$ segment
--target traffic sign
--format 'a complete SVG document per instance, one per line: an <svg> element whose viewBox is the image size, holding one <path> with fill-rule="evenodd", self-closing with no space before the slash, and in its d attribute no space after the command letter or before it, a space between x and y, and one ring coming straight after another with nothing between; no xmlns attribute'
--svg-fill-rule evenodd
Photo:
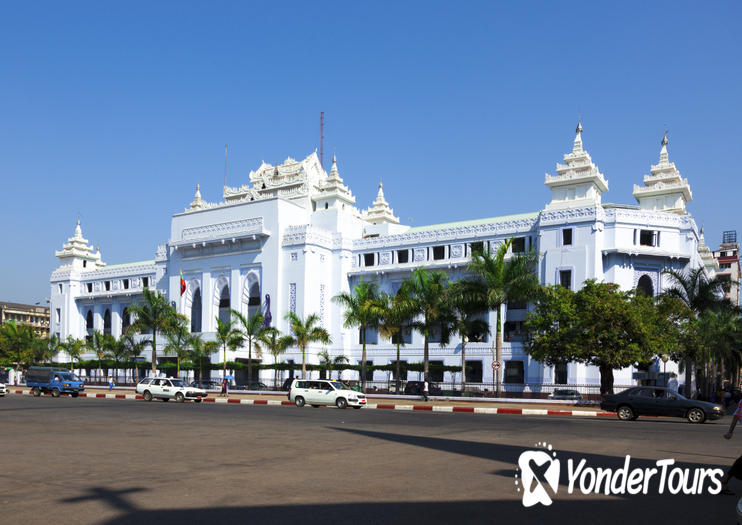
<svg viewBox="0 0 742 525"><path fill-rule="evenodd" d="M492 368L493 370L497 370L500 369L501 365L502 364L498 361L493 361L492 364Z"/></svg>

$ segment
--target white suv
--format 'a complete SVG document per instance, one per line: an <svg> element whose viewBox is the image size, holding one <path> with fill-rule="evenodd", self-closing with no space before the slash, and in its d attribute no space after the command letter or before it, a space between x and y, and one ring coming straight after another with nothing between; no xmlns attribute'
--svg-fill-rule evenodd
<svg viewBox="0 0 742 525"><path fill-rule="evenodd" d="M289 393L289 400L295 403L297 407L302 407L306 404L316 407L324 405L334 405L342 409L351 406L356 409L359 409L367 403L366 396L363 394L350 389L345 385L338 381L322 380L309 380L295 379L291 385Z"/></svg>
<svg viewBox="0 0 742 525"><path fill-rule="evenodd" d="M8 391L6 386L4 383L0 383L0 396L6 396Z"/></svg>
<svg viewBox="0 0 742 525"><path fill-rule="evenodd" d="M187 398L199 402L206 397L206 391L196 387L188 386L182 379L166 378L154 378L148 377L139 382L136 387L136 393L142 395L145 401L152 401L153 398L161 399L166 402L173 398L178 402L184 402Z"/></svg>

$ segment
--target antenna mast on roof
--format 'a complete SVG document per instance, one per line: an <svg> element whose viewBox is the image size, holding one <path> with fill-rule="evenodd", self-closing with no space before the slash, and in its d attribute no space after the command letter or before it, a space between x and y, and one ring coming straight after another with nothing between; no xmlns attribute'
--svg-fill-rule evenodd
<svg viewBox="0 0 742 525"><path fill-rule="evenodd" d="M324 126L324 112L321 112L320 115L320 163L323 170L324 170L323 150L324 136L323 132Z"/></svg>
<svg viewBox="0 0 742 525"><path fill-rule="evenodd" d="M225 162L224 181L224 188L226 188L227 184L227 144L225 144Z"/></svg>

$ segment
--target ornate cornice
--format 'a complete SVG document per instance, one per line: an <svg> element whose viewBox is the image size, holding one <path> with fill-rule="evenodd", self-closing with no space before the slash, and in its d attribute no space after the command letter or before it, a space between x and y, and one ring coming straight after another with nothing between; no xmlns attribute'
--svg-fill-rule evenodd
<svg viewBox="0 0 742 525"><path fill-rule="evenodd" d="M263 217L252 218L194 227L183 229L181 239L184 241L191 241L239 235L240 236L254 234L264 234L263 225Z"/></svg>
<svg viewBox="0 0 742 525"><path fill-rule="evenodd" d="M282 246L287 247L291 246L312 245L332 250L345 249L350 249L350 242L344 239L340 233L334 233L324 229L309 225L300 225L286 228L282 241Z"/></svg>

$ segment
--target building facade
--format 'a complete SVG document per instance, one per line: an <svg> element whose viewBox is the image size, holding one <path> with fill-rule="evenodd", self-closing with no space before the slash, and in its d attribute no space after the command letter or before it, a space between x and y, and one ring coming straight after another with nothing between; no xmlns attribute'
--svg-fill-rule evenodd
<svg viewBox="0 0 742 525"><path fill-rule="evenodd" d="M170 239L157 247L153 260L107 266L83 237L79 220L73 236L56 253L61 265L51 275L51 331L62 337L82 337L96 329L118 337L131 321L127 308L148 287L158 289L188 319L191 330L213 339L217 318L227 319L231 307L249 316L258 311L271 314L272 324L284 332L290 331L285 316L290 311L302 316L315 313L332 336L332 344L309 347L307 361L317 363L317 351L328 350L331 355L345 355L352 364L361 361L359 331L344 327L341 307L331 299L362 281L375 281L383 291L394 293L415 267L444 270L453 281L464 276L474 248L494 250L508 238L513 238L512 253L534 249L539 253L538 274L542 284L561 284L576 290L587 279L611 282L655 296L668 286L662 270L706 267L709 272L715 271L700 254L701 240L696 223L685 207L692 198L691 187L668 158L666 136L662 141L659 161L633 190L637 205L605 204L602 198L609 184L583 146L581 125L578 129L570 152L543 181L552 194L549 203L520 214L414 227L402 225L387 201L380 183L376 200L365 211L356 207L354 196L341 178L335 157L329 174L323 170L315 153L299 161L290 158L278 165L263 164L249 175L249 183L237 188L225 187L221 203L204 202L198 187L191 206L172 216ZM521 335L528 308L523 303L504 306L504 380L509 389L537 389L541 383L599 384L598 369L576 363L556 369L534 361L524 352ZM468 381L491 383L494 333L467 344ZM376 333L367 334L368 360L379 366L396 360L396 345ZM430 344L430 361L460 367L460 343L444 346ZM410 363L423 361L423 338L410 330L404 336L401 359ZM616 384L631 384L634 369L617 371ZM245 360L247 349L228 352L228 360ZM299 351L291 348L282 360L301 362ZM448 373L432 380L457 381L457 375ZM388 372L375 372L374 380L389 379ZM180 292L180 272L187 283L185 293ZM495 327L495 312L488 313L489 326Z"/></svg>
<svg viewBox="0 0 742 525"><path fill-rule="evenodd" d="M739 306L740 302L740 278L741 274L739 256L739 245L736 231L724 231L722 237L722 242L717 250L712 253L718 264L718 270L716 274L718 278L724 281L724 287L725 297L731 301L734 305Z"/></svg>
<svg viewBox="0 0 742 525"><path fill-rule="evenodd" d="M18 325L27 325L32 327L37 336L45 338L49 336L49 308L36 305L30 305L7 302L0 302L0 325L13 321Z"/></svg>

